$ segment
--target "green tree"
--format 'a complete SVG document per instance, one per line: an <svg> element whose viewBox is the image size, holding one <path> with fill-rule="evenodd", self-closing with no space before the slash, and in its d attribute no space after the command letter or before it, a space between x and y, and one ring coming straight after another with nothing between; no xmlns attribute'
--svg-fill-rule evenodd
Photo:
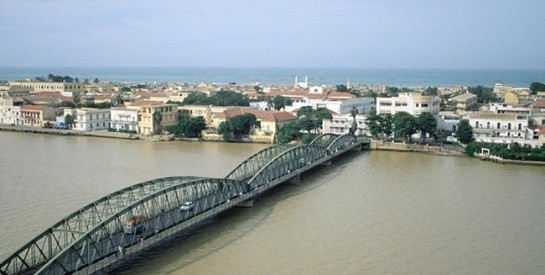
<svg viewBox="0 0 545 275"><path fill-rule="evenodd" d="M298 110L297 114L298 118L297 125L301 130L305 130L309 133L313 130L322 129L322 123L323 119L332 119L332 116L330 112L327 108L318 108L315 110L310 106L305 106Z"/></svg>
<svg viewBox="0 0 545 275"><path fill-rule="evenodd" d="M167 127L167 131L171 132L177 137L190 137L188 138L196 137L200 137L202 130L206 129L206 121L202 116L194 117L183 116L176 125L170 126Z"/></svg>
<svg viewBox="0 0 545 275"><path fill-rule="evenodd" d="M162 131L161 123L163 116L162 118L162 113L158 111L155 111L152 116L152 120L154 132L154 134L160 134Z"/></svg>
<svg viewBox="0 0 545 275"><path fill-rule="evenodd" d="M301 129L299 128L294 124L290 124L286 126L282 128L281 128L278 134L278 142L281 143L288 143L294 140L301 138Z"/></svg>
<svg viewBox="0 0 545 275"><path fill-rule="evenodd" d="M225 140L233 136L237 139L239 139L244 135L248 135L252 129L253 126L257 125L257 119L254 114L242 114L244 115L235 116L231 118L226 121L221 123L218 129L218 133L223 135Z"/></svg>
<svg viewBox="0 0 545 275"><path fill-rule="evenodd" d="M378 140L378 136L381 132L381 128L379 124L380 118L380 116L376 114L376 108L372 107L370 112L365 121L369 130L370 134Z"/></svg>
<svg viewBox="0 0 545 275"><path fill-rule="evenodd" d="M393 119L394 125L394 133L395 137L402 137L406 139L410 142L412 142L412 135L417 132L417 119L409 113L405 112L399 112L394 115Z"/></svg>
<svg viewBox="0 0 545 275"><path fill-rule="evenodd" d="M214 101L205 94L200 92L192 92L188 94L188 96L183 100L182 104L185 105L212 105Z"/></svg>
<svg viewBox="0 0 545 275"><path fill-rule="evenodd" d="M380 132L381 132L387 137L385 138L390 138L394 130L393 127L393 116L389 113L387 114L381 114L379 118L380 118L379 121Z"/></svg>
<svg viewBox="0 0 545 275"><path fill-rule="evenodd" d="M438 94L438 88L436 87L427 87L423 93L422 95L427 96L437 96Z"/></svg>
<svg viewBox="0 0 545 275"><path fill-rule="evenodd" d="M498 101L498 99L492 88L486 87L479 85L480 86L472 87L468 87L468 91L473 94L477 95L477 99L479 103L483 103L496 102Z"/></svg>
<svg viewBox="0 0 545 275"><path fill-rule="evenodd" d="M422 142L425 142L426 134L433 135L436 131L437 122L435 118L431 113L427 112L423 112L418 116L417 121L417 127L421 134L422 138Z"/></svg>
<svg viewBox="0 0 545 275"><path fill-rule="evenodd" d="M223 91L219 91L212 97L213 99L213 104L217 106L249 106L249 99L244 95L243 94L232 91L226 90L221 90Z"/></svg>
<svg viewBox="0 0 545 275"><path fill-rule="evenodd" d="M65 124L68 129L72 129L73 125L74 125L75 121L74 117L70 114L67 114L65 117Z"/></svg>
<svg viewBox="0 0 545 275"><path fill-rule="evenodd" d="M96 84L100 83L100 80L97 78L96 77L93 81L94 84Z"/></svg>
<svg viewBox="0 0 545 275"><path fill-rule="evenodd" d="M262 88L258 85L254 85L253 88L257 93L262 93Z"/></svg>
<svg viewBox="0 0 545 275"><path fill-rule="evenodd" d="M337 86L336 84L336 91L339 92L349 92L349 90L346 85L342 84L338 84Z"/></svg>
<svg viewBox="0 0 545 275"><path fill-rule="evenodd" d="M473 135L473 131L471 126L468 120L466 119L462 119L464 120L461 120L456 131L457 140L461 143L466 144L468 144L474 140Z"/></svg>
<svg viewBox="0 0 545 275"><path fill-rule="evenodd" d="M545 84L538 82L532 82L529 87L533 95L537 94L537 92L544 91L545 91Z"/></svg>
<svg viewBox="0 0 545 275"><path fill-rule="evenodd" d="M72 96L73 101L76 106L80 104L82 99L81 96L82 95L78 92L73 92L73 98Z"/></svg>
<svg viewBox="0 0 545 275"><path fill-rule="evenodd" d="M274 105L274 110L278 111L285 108L287 106L291 106L292 104L292 102L290 98L278 95L277 97L276 95L272 101L273 107Z"/></svg>

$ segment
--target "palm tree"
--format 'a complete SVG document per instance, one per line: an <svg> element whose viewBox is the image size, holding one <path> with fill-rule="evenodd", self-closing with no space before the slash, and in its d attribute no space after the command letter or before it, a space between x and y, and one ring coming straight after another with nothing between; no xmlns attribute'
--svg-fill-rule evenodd
<svg viewBox="0 0 545 275"><path fill-rule="evenodd" d="M351 115L353 119L352 126L351 125L350 133L354 135L357 129L357 124L356 117L358 114L358 110L357 108L353 106L350 112Z"/></svg>
<svg viewBox="0 0 545 275"><path fill-rule="evenodd" d="M153 123L154 133L157 134L161 133L162 128L161 130L162 113L158 111L155 111L153 114L153 119L152 117Z"/></svg>

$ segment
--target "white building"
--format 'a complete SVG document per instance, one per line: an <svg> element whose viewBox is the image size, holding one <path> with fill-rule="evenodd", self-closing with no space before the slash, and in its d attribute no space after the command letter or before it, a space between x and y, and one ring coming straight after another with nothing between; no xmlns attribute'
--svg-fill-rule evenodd
<svg viewBox="0 0 545 275"><path fill-rule="evenodd" d="M114 129L117 131L133 131L137 133L138 129L137 124L138 126L138 110L134 109L129 109L122 107L115 107L110 110L111 117L110 122L110 128Z"/></svg>
<svg viewBox="0 0 545 275"><path fill-rule="evenodd" d="M88 131L101 130L105 130L109 128L110 122L110 109L81 108L82 109L74 109L72 110L75 121L75 127L72 128L75 130Z"/></svg>
<svg viewBox="0 0 545 275"><path fill-rule="evenodd" d="M463 118L463 116L459 114L451 112L440 112L439 116L437 118L437 130L441 130L448 133L452 133L456 132L457 129L460 122Z"/></svg>
<svg viewBox="0 0 545 275"><path fill-rule="evenodd" d="M405 93L400 95L397 97L378 97L376 100L376 110L377 114L386 114L388 113L394 115L399 112L406 112L414 116L418 116L422 113L427 112L431 113L435 117L439 114L440 108L440 98L433 96L423 96L417 93Z"/></svg>
<svg viewBox="0 0 545 275"><path fill-rule="evenodd" d="M18 125L20 124L20 120L19 118L21 113L20 108L20 106L16 106L10 105L0 104L0 124L13 125Z"/></svg>
<svg viewBox="0 0 545 275"><path fill-rule="evenodd" d="M344 134L349 133L351 128L353 124L353 117L350 115L335 115L330 119L324 119L322 127L323 127L323 133ZM357 125L357 129L354 135L370 135L367 125L365 122L367 116L363 115L357 115L356 118Z"/></svg>
<svg viewBox="0 0 545 275"><path fill-rule="evenodd" d="M528 129L528 115L511 113L504 113L500 114L488 112L472 113L469 119L470 124L473 128L474 137L476 141L491 143L500 143L511 144L516 142L520 144L530 144L534 147L532 140L533 136L533 132Z"/></svg>

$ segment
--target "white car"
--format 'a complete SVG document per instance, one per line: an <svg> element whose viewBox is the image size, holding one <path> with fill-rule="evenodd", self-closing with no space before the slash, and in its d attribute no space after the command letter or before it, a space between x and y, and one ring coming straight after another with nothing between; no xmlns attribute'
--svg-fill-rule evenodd
<svg viewBox="0 0 545 275"><path fill-rule="evenodd" d="M186 201L188 202L184 202L180 208L181 211L187 211L191 210L194 206L194 202L190 201Z"/></svg>

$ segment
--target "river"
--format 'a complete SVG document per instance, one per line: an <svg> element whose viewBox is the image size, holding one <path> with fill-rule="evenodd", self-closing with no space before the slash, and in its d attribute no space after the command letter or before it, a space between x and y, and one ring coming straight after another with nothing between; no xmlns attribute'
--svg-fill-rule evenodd
<svg viewBox="0 0 545 275"><path fill-rule="evenodd" d="M256 200L253 208L236 208L221 215L194 231L148 251L146 255L127 263L114 272L124 274L544 274L545 268L545 171L543 167L503 165L462 157L447 157L422 154L379 151L354 152L335 160L333 164L304 174L300 182L281 185ZM127 186L159 177L188 175L218 177L224 177L241 162L268 145L188 142L154 142L86 137L46 135L0 131L0 231L0 258L4 259L25 243L64 217L93 200Z"/></svg>

